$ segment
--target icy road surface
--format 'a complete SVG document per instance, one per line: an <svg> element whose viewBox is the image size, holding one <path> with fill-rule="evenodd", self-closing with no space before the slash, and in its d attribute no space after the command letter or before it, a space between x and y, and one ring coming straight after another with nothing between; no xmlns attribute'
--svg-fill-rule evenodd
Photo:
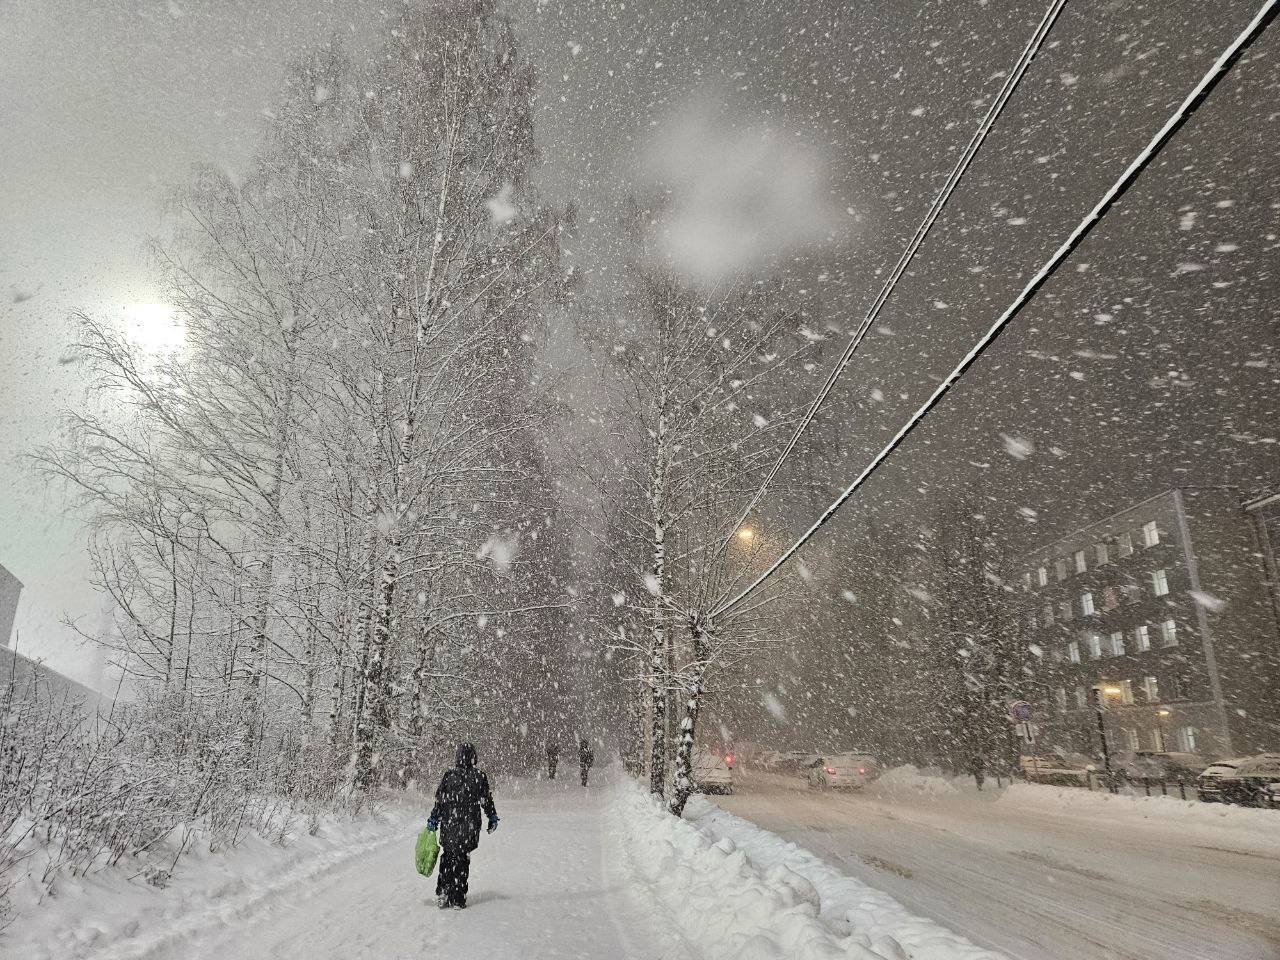
<svg viewBox="0 0 1280 960"><path fill-rule="evenodd" d="M1051 788L1021 786L1000 800L996 791L929 792L926 784L877 784L863 794L812 793L798 778L735 771L737 794L714 799L721 807L804 847L838 870L892 895L911 911L933 919L981 945L1023 960L1272 960L1280 959L1280 813L1219 808L1208 805L1166 819L1150 812L1151 805ZM1019 801L1019 791L1034 793Z"/></svg>

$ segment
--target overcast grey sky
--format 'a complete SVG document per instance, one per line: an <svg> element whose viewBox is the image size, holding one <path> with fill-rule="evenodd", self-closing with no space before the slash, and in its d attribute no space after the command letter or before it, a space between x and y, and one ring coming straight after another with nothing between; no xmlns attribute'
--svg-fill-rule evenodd
<svg viewBox="0 0 1280 960"><path fill-rule="evenodd" d="M741 152L764 139L780 184L815 169L811 191L785 201L772 223L799 232L839 219L844 238L788 265L791 285L821 323L851 328L922 214L1044 8L1041 0L616 2L521 0L513 6L542 80L536 120L549 196L578 203L583 231L571 254L603 296L618 262L617 215L625 192L652 172L712 188ZM1122 504L1179 482L1235 483L1251 489L1276 480L1280 447L1275 441L1278 321L1276 161L1280 36L1269 34L1081 255L993 353L874 490L870 508L918 512L911 498L970 482L1007 492L1006 521L1025 524L1024 505L1037 512L1033 540L1093 509ZM363 0L0 0L0 485L0 560L28 585L19 621L23 645L80 677L86 660L55 624L60 612L95 615L75 523L14 458L21 446L50 437L58 407L80 397L75 365L61 363L73 307L106 312L155 298L141 246L160 225L163 193L198 161L236 166L249 156L289 55L333 35L355 46L381 23L377 3ZM902 419L1117 173L1256 7L1254 0L1080 0L1071 4L914 270L818 427L826 443L819 479L833 492ZM1008 456L1001 434L1027 437L1037 452L1025 459ZM778 541L808 517L779 518Z"/></svg>

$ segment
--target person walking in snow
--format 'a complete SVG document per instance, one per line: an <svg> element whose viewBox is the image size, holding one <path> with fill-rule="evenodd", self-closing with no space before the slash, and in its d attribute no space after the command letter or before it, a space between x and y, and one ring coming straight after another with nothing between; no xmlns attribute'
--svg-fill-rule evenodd
<svg viewBox="0 0 1280 960"><path fill-rule="evenodd" d="M488 821L487 833L495 832L499 822L487 775L477 767L477 753L472 743L462 743L457 747L455 766L445 772L435 794L435 802L427 824L429 829L438 830L441 852L436 892L438 905L442 908L465 909L468 889L471 852L479 846L480 816L482 809Z"/></svg>
<svg viewBox="0 0 1280 960"><path fill-rule="evenodd" d="M579 760L580 766L581 782L584 787L588 785L588 779L589 771L594 762L594 754L586 739L581 739L579 747Z"/></svg>
<svg viewBox="0 0 1280 960"><path fill-rule="evenodd" d="M546 746L546 754L549 776L550 781L555 779L560 749L559 745L548 739Z"/></svg>

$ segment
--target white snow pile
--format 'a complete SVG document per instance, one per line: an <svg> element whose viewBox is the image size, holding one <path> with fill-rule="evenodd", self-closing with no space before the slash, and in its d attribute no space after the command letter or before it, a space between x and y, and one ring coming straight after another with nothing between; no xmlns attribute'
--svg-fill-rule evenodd
<svg viewBox="0 0 1280 960"><path fill-rule="evenodd" d="M412 832L421 828L423 817L421 806L399 806L353 820L336 814L319 816L314 834L303 828L279 844L251 834L233 848L216 854L198 845L183 855L171 877L143 873L134 863L99 869L84 875L59 875L54 883L45 883L35 857L10 891L11 924L0 933L0 956L39 960L76 960L84 957L121 959L146 957L213 927L237 923L279 895L294 900L305 894L310 879L372 849L397 840L405 844L407 864L412 862Z"/></svg>
<svg viewBox="0 0 1280 960"><path fill-rule="evenodd" d="M1132 787L1126 792L1114 794L1104 791L1092 791L1077 787L1062 787L1017 782L1005 789L999 800L999 806L1015 806L1021 809L1042 809L1057 815L1074 814L1105 817L1113 822L1120 819L1170 821L1184 826L1201 825L1222 830L1243 831L1255 839L1280 840L1280 812L1220 803L1205 803L1198 800L1182 800L1179 796L1147 795Z"/></svg>
<svg viewBox="0 0 1280 960"><path fill-rule="evenodd" d="M624 783L617 789L612 806L612 828L632 870L679 932L707 960L1005 960L1000 955L980 948L928 920L915 917L889 896L834 870L813 855L748 822L724 812L700 797L692 798L686 812L693 820L676 820L633 783Z"/></svg>

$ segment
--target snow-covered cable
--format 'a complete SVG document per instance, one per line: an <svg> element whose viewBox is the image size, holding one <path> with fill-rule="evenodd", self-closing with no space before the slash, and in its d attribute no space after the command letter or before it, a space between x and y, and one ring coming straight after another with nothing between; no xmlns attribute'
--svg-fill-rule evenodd
<svg viewBox="0 0 1280 960"><path fill-rule="evenodd" d="M1107 212L1202 104L1243 53L1265 30L1279 11L1280 0L1267 0L1252 20L1222 53L1166 122L1015 298L907 422L807 531L753 582L713 613L713 617L725 614L756 590L798 551L864 483L985 351L1012 319L1016 317L1058 268L1083 241Z"/></svg>
<svg viewBox="0 0 1280 960"><path fill-rule="evenodd" d="M832 389L891 295L944 207L1037 54L1067 0L1051 0L1050 5L965 149L873 302L816 396L796 427L786 446L742 513L734 529L743 525L762 498Z"/></svg>

